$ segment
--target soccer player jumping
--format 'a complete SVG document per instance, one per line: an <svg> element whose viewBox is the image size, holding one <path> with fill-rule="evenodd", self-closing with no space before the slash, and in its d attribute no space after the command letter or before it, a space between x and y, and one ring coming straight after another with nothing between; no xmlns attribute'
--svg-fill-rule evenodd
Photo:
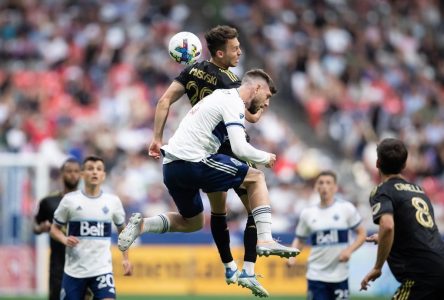
<svg viewBox="0 0 444 300"><path fill-rule="evenodd" d="M143 219L140 213L133 214L128 225L119 236L118 244L121 251L125 251L141 233L190 232L200 230L204 225L203 204L199 192L199 188L207 193L216 192L241 187L246 189L257 230L257 243L256 250L259 255L275 255L288 258L296 256L300 252L297 248L286 247L273 240L271 229L271 209L264 173L234 158L223 154L216 153L228 134L234 154L243 160L272 167L276 160L275 154L264 152L253 147L246 141L244 127L246 108L253 114L266 105L276 90L275 86L268 74L257 68L246 73L239 88L217 90L192 107L181 123L168 144L162 147L164 158L163 172L165 184L174 200L179 212L169 212L153 217Z"/></svg>
<svg viewBox="0 0 444 300"><path fill-rule="evenodd" d="M231 26L219 25L206 32L205 37L208 50L211 56L210 60L201 61L187 67L177 76L159 100L156 110L152 141L149 147L149 155L157 160L161 157L160 149L162 145L163 131L170 106L186 94L192 106L217 89L239 88L241 82L237 76L228 69L237 66L242 53L237 30ZM237 283L252 290L253 294L260 297L268 296L268 292L257 279L254 270L257 257L256 249L257 237L256 227L248 199L246 190L239 188L234 190L245 206L248 216L244 232L244 245L245 251L242 272L238 271L238 267L233 258L230 247L230 236L227 223L226 192L208 193L211 209L211 231L222 262L225 268L225 279L228 284ZM245 111L245 119L251 123L257 122L268 105L267 102L264 107L258 110L255 114ZM236 158L231 149L230 142L227 138L217 152Z"/></svg>

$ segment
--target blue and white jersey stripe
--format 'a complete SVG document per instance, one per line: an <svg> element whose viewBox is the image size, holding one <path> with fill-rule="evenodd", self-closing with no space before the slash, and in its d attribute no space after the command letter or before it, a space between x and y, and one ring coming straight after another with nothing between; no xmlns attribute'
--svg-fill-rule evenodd
<svg viewBox="0 0 444 300"><path fill-rule="evenodd" d="M112 272L111 245L111 241L112 223L120 226L125 223L125 213L121 201L117 196L107 193L103 193L98 197L89 197L80 191L65 194L54 214L54 222L60 225L67 224L67 235L77 237L80 242L74 247L67 247L65 251L65 266L64 271L72 277L81 278L91 277Z"/></svg>
<svg viewBox="0 0 444 300"><path fill-rule="evenodd" d="M296 228L296 237L308 239L312 246L310 255L308 260L309 266L307 273L307 279L326 282L339 282L348 278L348 268L347 263L339 262L339 254L349 246L351 230L355 228L361 222L361 218L355 207L349 202L339 199L335 199L334 203L327 207L321 207L318 205L306 208L301 212L299 222Z"/></svg>

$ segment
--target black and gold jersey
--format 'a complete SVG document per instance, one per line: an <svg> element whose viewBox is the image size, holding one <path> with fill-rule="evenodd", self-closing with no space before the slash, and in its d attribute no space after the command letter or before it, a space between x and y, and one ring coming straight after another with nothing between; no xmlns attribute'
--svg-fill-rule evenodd
<svg viewBox="0 0 444 300"><path fill-rule="evenodd" d="M63 193L59 192L48 196L42 199L39 204L39 208L35 218L36 223L41 223L47 221L53 223L54 213L63 197ZM50 261L51 271L59 270L63 270L65 258L65 246L61 243L51 238L50 241L51 254L50 255ZM59 273L62 274L62 271Z"/></svg>
<svg viewBox="0 0 444 300"><path fill-rule="evenodd" d="M194 106L197 102L217 89L228 89L240 87L241 82L237 76L232 72L226 69L223 69L208 61L202 61L186 67L175 79L175 80L183 85L192 106Z"/></svg>
<svg viewBox="0 0 444 300"><path fill-rule="evenodd" d="M408 182L400 177L395 177L381 184L372 191L370 198L370 203L372 208L373 220L378 225L381 216L388 213L393 215L395 227L394 242L388 258L388 263L390 268L397 280L401 282L408 279L412 279L416 281L426 281L427 283L435 285L443 282L444 278L444 243L439 232L435 221L433 208L429 199L420 186Z"/></svg>

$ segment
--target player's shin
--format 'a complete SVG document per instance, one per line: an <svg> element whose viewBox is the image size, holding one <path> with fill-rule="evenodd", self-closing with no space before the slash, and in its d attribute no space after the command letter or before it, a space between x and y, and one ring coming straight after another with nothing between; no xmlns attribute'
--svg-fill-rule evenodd
<svg viewBox="0 0 444 300"><path fill-rule="evenodd" d="M156 216L143 219L143 223L142 232L145 233L164 233L169 231L170 225L170 221L166 214L161 214Z"/></svg>

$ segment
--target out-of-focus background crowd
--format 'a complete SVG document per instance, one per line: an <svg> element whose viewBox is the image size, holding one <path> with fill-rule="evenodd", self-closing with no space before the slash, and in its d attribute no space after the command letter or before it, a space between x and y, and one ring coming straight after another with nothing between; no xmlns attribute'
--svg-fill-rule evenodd
<svg viewBox="0 0 444 300"><path fill-rule="evenodd" d="M233 71L240 76L250 68L263 67L276 81L280 91L271 102L271 107L259 122L247 128L254 146L276 153L278 160L274 169L265 171L273 210L274 232L293 232L301 209L318 201L312 187L314 175L325 168L338 171L342 195L357 205L369 230L373 229L367 195L379 179L375 167L376 144L381 137L400 136L408 145L410 156L405 176L423 186L433 202L438 225L444 231L444 41L443 2L438 0L362 1L330 0L218 1L70 0L2 0L0 4L0 152L20 153L39 152L57 169L68 154L81 159L90 154L97 154L105 158L108 174L106 188L120 195L128 214L138 211L151 216L175 207L162 182L161 163L147 157L147 145L151 139L155 107L158 99L183 67L169 59L167 48L169 37L180 31L191 31L198 35L205 47L204 32L217 24L229 24L238 28L243 52L241 63ZM173 106L165 132L165 143L190 105L188 100L184 99ZM230 222L233 229L244 227L245 214L239 200L230 192ZM210 58L205 48L202 58Z"/></svg>

